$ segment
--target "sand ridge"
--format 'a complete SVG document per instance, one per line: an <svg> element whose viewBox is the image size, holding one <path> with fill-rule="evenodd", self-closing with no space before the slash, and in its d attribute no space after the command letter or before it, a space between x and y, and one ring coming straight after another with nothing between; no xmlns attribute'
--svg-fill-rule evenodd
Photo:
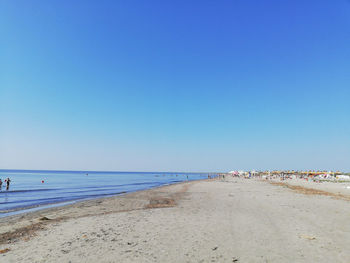
<svg viewBox="0 0 350 263"><path fill-rule="evenodd" d="M295 191L302 194L309 195L320 195L332 197L336 199L340 199L348 201L350 201L350 192L349 190L349 195L339 193L335 193L323 190L315 189L316 188L306 187L301 185L297 185L289 184L288 181L283 181L279 182L273 181L267 181L273 185L281 186Z"/></svg>

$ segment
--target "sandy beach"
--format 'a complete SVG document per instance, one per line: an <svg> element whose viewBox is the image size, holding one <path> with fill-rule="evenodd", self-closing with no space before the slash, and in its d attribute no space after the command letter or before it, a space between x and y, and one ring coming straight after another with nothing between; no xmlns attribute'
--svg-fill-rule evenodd
<svg viewBox="0 0 350 263"><path fill-rule="evenodd" d="M82 202L63 207L48 209L28 214L14 216L0 219L0 262L350 262L350 205L347 192L334 190L334 184L327 188L326 183L322 187L322 192L309 190L318 187L316 183L295 188L287 187L294 184L288 181L288 184L255 179L226 178L225 180L207 180L177 184L115 197ZM338 185L339 189L343 187L350 192L344 185Z"/></svg>

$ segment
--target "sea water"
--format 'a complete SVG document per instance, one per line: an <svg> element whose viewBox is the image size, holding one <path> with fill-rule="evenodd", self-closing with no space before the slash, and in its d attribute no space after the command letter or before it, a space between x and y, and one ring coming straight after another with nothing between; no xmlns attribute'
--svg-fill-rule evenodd
<svg viewBox="0 0 350 263"><path fill-rule="evenodd" d="M7 191L5 181L0 192L0 217L58 205L70 203L77 201L109 196L147 189L160 186L190 180L196 180L203 179L208 177L208 173L185 173L141 172L108 172L86 171L40 171L18 170L0 170L0 177L3 181L9 177L11 181L9 189Z"/></svg>

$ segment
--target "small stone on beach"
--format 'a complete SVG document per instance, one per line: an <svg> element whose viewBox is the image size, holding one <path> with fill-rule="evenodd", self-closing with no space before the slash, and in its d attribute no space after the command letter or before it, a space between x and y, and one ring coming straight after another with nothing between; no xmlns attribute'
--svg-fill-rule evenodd
<svg viewBox="0 0 350 263"><path fill-rule="evenodd" d="M38 220L44 221L51 220L51 219L45 216L43 217L42 217Z"/></svg>

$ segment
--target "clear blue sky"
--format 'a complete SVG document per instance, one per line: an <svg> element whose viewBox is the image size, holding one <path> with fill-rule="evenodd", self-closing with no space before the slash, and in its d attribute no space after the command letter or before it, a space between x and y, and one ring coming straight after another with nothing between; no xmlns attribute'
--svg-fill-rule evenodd
<svg viewBox="0 0 350 263"><path fill-rule="evenodd" d="M333 169L350 170L350 0L281 0L163 1L30 1L2 0L0 6L0 168L37 169L159 171L225 171L235 169Z"/></svg>

